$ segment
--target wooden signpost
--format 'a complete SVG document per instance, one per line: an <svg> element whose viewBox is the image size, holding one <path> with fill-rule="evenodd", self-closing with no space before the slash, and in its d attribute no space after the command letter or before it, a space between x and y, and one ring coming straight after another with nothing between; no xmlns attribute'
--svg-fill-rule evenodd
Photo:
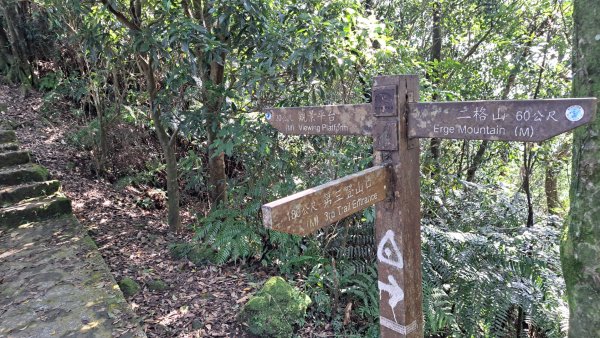
<svg viewBox="0 0 600 338"><path fill-rule="evenodd" d="M353 135L372 136L375 155L375 167L363 171L287 197L262 206L264 225L269 228L291 234L306 235L376 203L376 233L380 306L381 337L423 337L419 171L419 138L427 137L535 142L544 140L587 123L593 119L596 109L596 98L543 100L450 102L418 103L418 77L413 75L381 76L374 79L372 104L267 109L266 117L270 124L285 134L304 135Z"/></svg>

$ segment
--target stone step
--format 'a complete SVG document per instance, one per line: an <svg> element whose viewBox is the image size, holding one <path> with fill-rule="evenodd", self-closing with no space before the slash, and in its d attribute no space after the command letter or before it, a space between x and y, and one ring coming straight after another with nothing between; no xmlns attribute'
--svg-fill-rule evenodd
<svg viewBox="0 0 600 338"><path fill-rule="evenodd" d="M0 168L3 168L23 164L29 163L30 161L29 151L11 151L9 152L0 153Z"/></svg>
<svg viewBox="0 0 600 338"><path fill-rule="evenodd" d="M8 152L11 151L15 151L19 149L19 147L17 143L0 143L0 153Z"/></svg>
<svg viewBox="0 0 600 338"><path fill-rule="evenodd" d="M0 186L8 186L17 185L30 182L36 182L47 181L49 176L48 172L44 167L30 163L26 164L12 167L4 168L0 169Z"/></svg>
<svg viewBox="0 0 600 338"><path fill-rule="evenodd" d="M4 230L0 226L0 300L0 337L29 338L87 337L91 338L100 337L145 338L145 334L138 324L138 320L125 299L92 239L87 236L85 229L72 215L29 224L18 228Z"/></svg>
<svg viewBox="0 0 600 338"><path fill-rule="evenodd" d="M56 194L49 197L38 198L26 200L14 205L0 209L0 227L14 228L26 223L43 220L62 215L69 214L72 212L71 203L69 199L59 194Z"/></svg>
<svg viewBox="0 0 600 338"><path fill-rule="evenodd" d="M14 131L12 130L0 130L0 143L3 143L16 142L16 135Z"/></svg>
<svg viewBox="0 0 600 338"><path fill-rule="evenodd" d="M60 181L52 180L54 181L36 182L32 182L14 186L0 187L0 207L6 207L24 200L38 197L54 195L60 188Z"/></svg>

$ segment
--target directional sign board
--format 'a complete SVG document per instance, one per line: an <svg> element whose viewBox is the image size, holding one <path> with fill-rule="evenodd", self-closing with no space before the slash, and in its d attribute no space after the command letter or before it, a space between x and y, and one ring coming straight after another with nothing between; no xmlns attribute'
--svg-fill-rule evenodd
<svg viewBox="0 0 600 338"><path fill-rule="evenodd" d="M415 103L409 104L409 137L426 138L432 137L439 138L517 141L539 142L587 123L595 116L596 108L596 98L582 98L577 99L519 100L487 101L477 101L426 103Z"/></svg>
<svg viewBox="0 0 600 338"><path fill-rule="evenodd" d="M371 131L375 120L371 113L372 109L371 104L359 104L357 105L340 105L309 107L279 108L266 109L266 116L267 121L282 133L290 135L371 135Z"/></svg>
<svg viewBox="0 0 600 338"><path fill-rule="evenodd" d="M382 166L377 166L342 178L311 189L306 190L262 206L263 216L263 222L265 227L291 234L306 235L355 213L385 199L388 182L388 170Z"/></svg>

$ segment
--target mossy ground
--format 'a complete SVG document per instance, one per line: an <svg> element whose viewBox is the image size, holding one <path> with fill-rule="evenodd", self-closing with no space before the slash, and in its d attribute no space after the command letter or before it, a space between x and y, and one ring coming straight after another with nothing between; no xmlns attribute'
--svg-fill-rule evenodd
<svg viewBox="0 0 600 338"><path fill-rule="evenodd" d="M259 291L247 302L239 316L240 320L246 323L251 333L262 337L290 337L294 330L294 325L298 325L303 323L307 308L311 304L311 299L305 294L296 289L289 284L281 277L272 277L265 284L263 288Z"/></svg>
<svg viewBox="0 0 600 338"><path fill-rule="evenodd" d="M118 284L121 290L126 297L130 297L136 294L140 291L141 287L140 286L136 281L129 277L124 277Z"/></svg>

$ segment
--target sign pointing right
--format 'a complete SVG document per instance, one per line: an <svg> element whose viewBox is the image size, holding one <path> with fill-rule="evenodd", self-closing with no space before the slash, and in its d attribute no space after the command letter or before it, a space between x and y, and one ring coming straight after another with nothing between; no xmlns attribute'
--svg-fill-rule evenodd
<svg viewBox="0 0 600 338"><path fill-rule="evenodd" d="M409 138L436 138L513 141L539 142L570 130L587 123L595 116L597 103L595 98L572 98L568 99L475 101L451 102L409 103L408 130Z"/></svg>

